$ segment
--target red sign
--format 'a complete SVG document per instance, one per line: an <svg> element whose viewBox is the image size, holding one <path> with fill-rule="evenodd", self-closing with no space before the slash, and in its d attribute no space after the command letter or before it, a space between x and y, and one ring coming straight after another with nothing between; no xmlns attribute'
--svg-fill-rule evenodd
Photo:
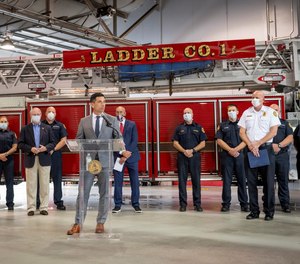
<svg viewBox="0 0 300 264"><path fill-rule="evenodd" d="M80 68L91 67L114 66L140 64L155 64L160 63L183 62L206 60L218 60L244 58L250 58L256 56L254 39L244 39L242 40L233 40L208 42L186 43L141 46L129 47L122 47L98 49L67 51L63 51L63 58L64 68Z"/></svg>

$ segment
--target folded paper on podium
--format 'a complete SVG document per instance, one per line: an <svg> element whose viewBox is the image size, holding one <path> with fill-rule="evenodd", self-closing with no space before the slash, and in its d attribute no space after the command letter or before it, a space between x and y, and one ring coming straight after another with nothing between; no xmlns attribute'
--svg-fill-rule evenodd
<svg viewBox="0 0 300 264"><path fill-rule="evenodd" d="M253 156L255 155L251 152L247 152L249 163L250 168L255 168L270 165L270 162L267 149L261 149L263 150L259 150L259 157Z"/></svg>

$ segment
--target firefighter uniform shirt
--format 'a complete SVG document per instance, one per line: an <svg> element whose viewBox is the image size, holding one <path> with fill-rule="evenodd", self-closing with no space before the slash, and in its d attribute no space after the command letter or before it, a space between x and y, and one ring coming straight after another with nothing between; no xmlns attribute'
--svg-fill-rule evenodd
<svg viewBox="0 0 300 264"><path fill-rule="evenodd" d="M277 126L281 124L277 113L274 109L271 108L263 105L260 111L255 111L254 107L251 107L244 111L244 112L238 123L239 126L244 128L246 129L246 133L248 137L251 142L260 140L261 139L269 132L270 128L270 127ZM268 143L272 143L272 139L268 141Z"/></svg>

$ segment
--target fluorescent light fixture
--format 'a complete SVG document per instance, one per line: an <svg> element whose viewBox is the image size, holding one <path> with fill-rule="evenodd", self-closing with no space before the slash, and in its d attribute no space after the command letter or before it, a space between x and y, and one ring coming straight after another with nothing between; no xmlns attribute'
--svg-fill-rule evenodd
<svg viewBox="0 0 300 264"><path fill-rule="evenodd" d="M12 41L9 36L5 36L3 42L1 44L1 48L7 50L11 50L15 48L15 47Z"/></svg>

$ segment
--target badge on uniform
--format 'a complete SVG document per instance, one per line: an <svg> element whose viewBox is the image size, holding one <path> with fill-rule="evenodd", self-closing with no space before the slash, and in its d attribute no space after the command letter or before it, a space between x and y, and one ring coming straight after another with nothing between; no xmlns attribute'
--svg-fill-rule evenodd
<svg viewBox="0 0 300 264"><path fill-rule="evenodd" d="M203 129L202 127L202 132L205 133L204 127Z"/></svg>
<svg viewBox="0 0 300 264"><path fill-rule="evenodd" d="M278 117L278 115L277 111L273 111L273 115L276 117Z"/></svg>

